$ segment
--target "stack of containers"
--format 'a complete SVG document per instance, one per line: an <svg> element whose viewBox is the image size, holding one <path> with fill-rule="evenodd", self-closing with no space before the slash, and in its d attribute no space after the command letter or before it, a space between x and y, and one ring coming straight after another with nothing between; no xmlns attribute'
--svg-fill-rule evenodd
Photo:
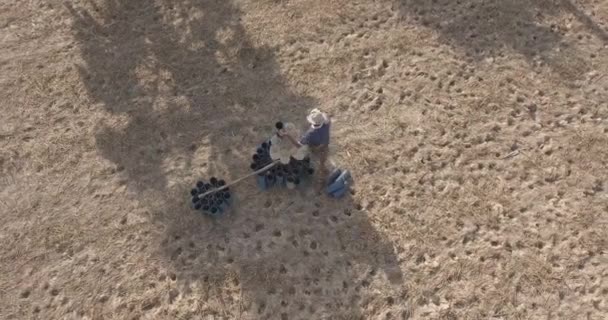
<svg viewBox="0 0 608 320"><path fill-rule="evenodd" d="M225 186L225 181L212 176L209 182L199 181L196 183L196 187L191 190L192 204L193 209L202 211L203 213L212 217L219 217L230 205L232 196L228 187L222 190L208 194L201 198L200 195L212 190Z"/></svg>
<svg viewBox="0 0 608 320"><path fill-rule="evenodd" d="M260 173L256 177L257 186L262 190L267 190L273 186L286 187L289 189L295 189L308 177L314 173L314 169L311 164L310 158L307 157L302 160L297 160L291 157L289 163L278 163L270 169ZM272 144L270 140L264 142L256 149L256 153L252 157L253 161L250 166L254 172L274 162L270 156L270 148ZM277 122L275 126L280 131L283 127L282 122Z"/></svg>

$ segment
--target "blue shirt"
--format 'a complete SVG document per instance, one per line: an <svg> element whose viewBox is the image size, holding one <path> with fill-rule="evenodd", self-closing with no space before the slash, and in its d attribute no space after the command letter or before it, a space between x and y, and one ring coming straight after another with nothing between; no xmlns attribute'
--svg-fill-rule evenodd
<svg viewBox="0 0 608 320"><path fill-rule="evenodd" d="M300 140L300 143L304 145L314 146L327 145L329 144L330 132L330 127L331 123L328 122L317 128L310 127Z"/></svg>

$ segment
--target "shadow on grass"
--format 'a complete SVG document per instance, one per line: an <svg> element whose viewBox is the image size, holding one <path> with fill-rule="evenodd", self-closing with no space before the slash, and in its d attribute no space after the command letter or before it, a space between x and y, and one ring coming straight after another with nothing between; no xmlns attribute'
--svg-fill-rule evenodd
<svg viewBox="0 0 608 320"><path fill-rule="evenodd" d="M250 150L269 129L275 117L289 118L292 113L301 115L316 103L313 99L293 93L281 73L273 48L257 47L252 43L240 21L241 12L229 1L173 1L141 2L106 0L79 8L65 4L73 18L73 28L84 62L79 70L91 101L116 117L98 125L96 141L100 155L116 164L128 181L129 191L139 195L151 213L152 221L166 233L160 250L162 258L176 273L186 296L191 287L210 287L234 279L244 298L223 309L233 316L247 314L262 318L276 317L277 313L306 314L308 318L330 317L361 318L359 289L369 285L372 280L359 278L363 270L374 275L377 269L385 269L390 281L400 283L402 277L393 248L349 200L314 202L286 193L260 195L248 193L259 200L250 204L244 200L236 205L235 212L215 222L189 209L188 192L198 177L191 176L198 165L206 165L205 171L212 174L231 173L227 180L247 171L248 155L241 155L246 150ZM208 158L207 162L194 164L204 151ZM205 314L219 314L220 310L206 310ZM233 296L216 287L220 295Z"/></svg>
<svg viewBox="0 0 608 320"><path fill-rule="evenodd" d="M519 0L488 1L478 0L435 0L431 1L419 0L401 0L396 3L404 19L412 23L421 25L437 31L444 42L462 50L471 62L492 57L502 57L506 49L521 55L534 68L541 68L545 66L565 80L574 80L581 79L583 74L590 70L590 64L579 49L564 41L564 32L551 20L564 13L572 14L602 41L606 42L607 34L569 0L537 0L533 1Z"/></svg>

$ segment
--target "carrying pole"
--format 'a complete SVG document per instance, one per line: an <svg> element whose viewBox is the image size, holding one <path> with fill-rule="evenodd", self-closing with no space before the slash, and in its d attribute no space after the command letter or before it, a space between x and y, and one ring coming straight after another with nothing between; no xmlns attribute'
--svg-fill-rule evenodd
<svg viewBox="0 0 608 320"><path fill-rule="evenodd" d="M235 180L221 187L211 190L208 191L202 194L198 195L198 198L201 199L207 195L212 194L216 192L221 191L246 179L250 177L258 174L270 169L276 165L281 160L276 160L264 167L254 172L242 177Z"/></svg>

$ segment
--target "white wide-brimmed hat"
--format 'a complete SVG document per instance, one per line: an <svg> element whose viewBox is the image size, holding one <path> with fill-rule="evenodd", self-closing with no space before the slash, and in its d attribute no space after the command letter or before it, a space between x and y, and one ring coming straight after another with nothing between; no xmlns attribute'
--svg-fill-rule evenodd
<svg viewBox="0 0 608 320"><path fill-rule="evenodd" d="M312 124L314 126L321 126L326 123L328 122L328 115L318 109L314 108L316 109L311 110L311 111L307 117L308 122Z"/></svg>

